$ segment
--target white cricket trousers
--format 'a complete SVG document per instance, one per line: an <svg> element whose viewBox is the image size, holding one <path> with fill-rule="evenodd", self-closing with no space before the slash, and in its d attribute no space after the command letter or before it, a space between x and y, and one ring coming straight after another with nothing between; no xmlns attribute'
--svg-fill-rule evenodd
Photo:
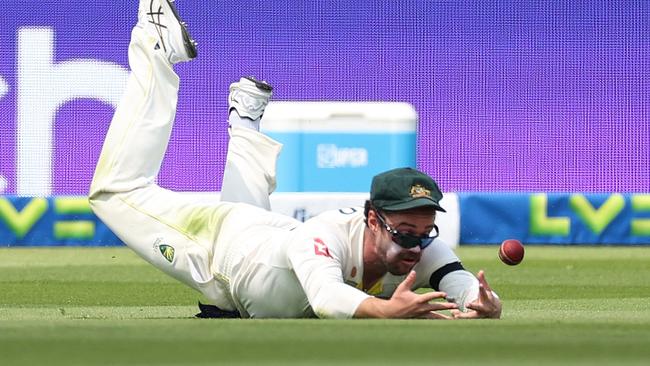
<svg viewBox="0 0 650 366"><path fill-rule="evenodd" d="M122 241L144 259L166 273L202 293L216 305L232 311L232 304L227 287L215 280L211 268L215 243L225 216L238 206L228 202L216 203L201 197L166 190L155 184L168 143L176 111L179 79L162 50L153 50L157 40L138 26L133 30L129 51L129 63L132 71L125 92L112 120L96 169L89 195L90 204L94 212ZM280 144L254 130L234 127L231 132L221 197L221 201L244 202L269 209L269 195L275 187L275 163L281 148Z"/></svg>

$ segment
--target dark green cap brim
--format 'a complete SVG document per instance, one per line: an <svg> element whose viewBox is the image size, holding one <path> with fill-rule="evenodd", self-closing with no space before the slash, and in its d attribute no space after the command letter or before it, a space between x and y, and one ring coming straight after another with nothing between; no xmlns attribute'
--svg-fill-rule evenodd
<svg viewBox="0 0 650 366"><path fill-rule="evenodd" d="M392 211L401 211L415 208L426 207L433 207L436 211L447 212L439 204L435 202L431 199L427 197L419 197L406 202L402 200L396 202L392 201L376 200L372 202L375 207L381 210Z"/></svg>

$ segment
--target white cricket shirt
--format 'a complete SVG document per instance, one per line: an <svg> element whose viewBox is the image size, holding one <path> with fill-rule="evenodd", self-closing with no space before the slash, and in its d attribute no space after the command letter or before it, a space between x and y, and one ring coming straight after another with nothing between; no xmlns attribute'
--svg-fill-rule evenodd
<svg viewBox="0 0 650 366"><path fill-rule="evenodd" d="M303 223L288 217L246 205L237 205L224 221L218 236L214 250L213 273L229 290L233 307L237 309L243 317L276 318L318 317L329 318L351 318L361 302L372 295L388 299L405 277L386 274L368 293L362 292L364 215L361 207L329 211L312 218ZM460 261L445 243L437 239L423 251L421 260L413 269L418 273L414 288L430 288L429 279L436 270L447 264ZM461 306L476 297L478 292L478 282L472 274L462 269L446 274L439 283L439 290L444 292Z"/></svg>

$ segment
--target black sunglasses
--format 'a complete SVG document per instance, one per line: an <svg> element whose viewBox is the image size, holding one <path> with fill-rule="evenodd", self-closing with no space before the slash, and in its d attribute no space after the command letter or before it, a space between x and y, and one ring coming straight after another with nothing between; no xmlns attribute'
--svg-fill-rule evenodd
<svg viewBox="0 0 650 366"><path fill-rule="evenodd" d="M385 220L377 210L377 216L386 229L391 235L392 240L397 244L405 249L409 249L418 246L423 249L430 245L439 235L439 231L438 227L434 223L433 228L436 234L432 236L428 235L424 236L416 236L409 234L400 232L393 228L388 225Z"/></svg>

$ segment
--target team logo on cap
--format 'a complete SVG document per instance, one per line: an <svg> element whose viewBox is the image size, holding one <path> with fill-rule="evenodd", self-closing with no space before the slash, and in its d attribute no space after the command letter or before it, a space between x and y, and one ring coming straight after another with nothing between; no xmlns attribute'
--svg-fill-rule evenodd
<svg viewBox="0 0 650 366"><path fill-rule="evenodd" d="M417 184L417 185L412 186L410 192L411 197L415 198L426 197L431 197L431 191L425 188L421 185Z"/></svg>

